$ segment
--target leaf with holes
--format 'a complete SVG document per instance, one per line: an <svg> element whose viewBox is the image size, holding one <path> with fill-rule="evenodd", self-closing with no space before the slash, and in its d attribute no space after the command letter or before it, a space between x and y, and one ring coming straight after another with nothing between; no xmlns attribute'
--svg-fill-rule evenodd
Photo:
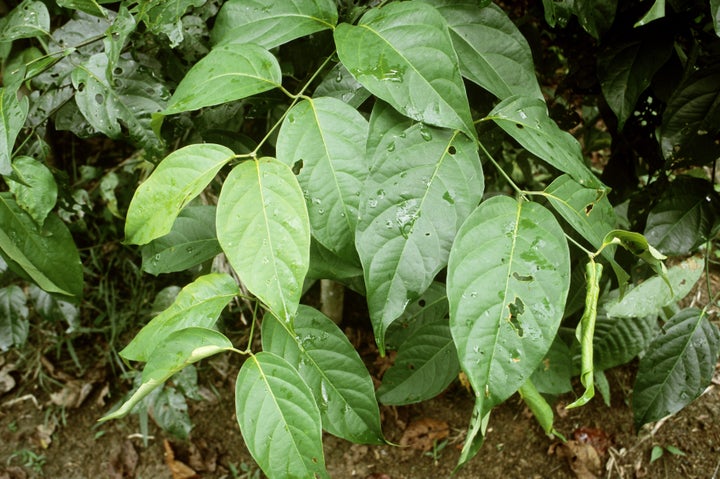
<svg viewBox="0 0 720 479"><path fill-rule="evenodd" d="M274 353L282 357L297 369L310 388L319 407L324 429L334 435L356 443L384 444L379 411L375 396L373 382L358 353L338 326L320 312L308 306L300 305L294 324L294 331L290 331L287 324L274 317L266 317L262 324L262 334L263 350Z"/></svg>
<svg viewBox="0 0 720 479"><path fill-rule="evenodd" d="M476 135L465 90L459 70L459 62L455 52L445 19L433 8L427 4L415 2L396 2L367 12L357 25L341 24L335 29L335 41L339 58L352 75L366 88L376 96L386 101L403 114L413 119L433 125L461 130L473 139Z"/></svg>
<svg viewBox="0 0 720 479"><path fill-rule="evenodd" d="M29 330L29 324L28 319L29 311L26 296L22 289L16 285L11 285L0 289L0 352L4 352L14 346L18 347L23 345L27 338Z"/></svg>
<svg viewBox="0 0 720 479"><path fill-rule="evenodd" d="M24 0L7 14L0 34L0 43L11 42L14 40L25 38L42 38L49 35L50 27L50 14L47 6L42 1Z"/></svg>
<svg viewBox="0 0 720 479"><path fill-rule="evenodd" d="M235 167L226 179L219 197L217 211L217 234L219 242L229 261L247 288L270 308L275 315L290 323L298 306L305 277L309 266L310 226L303 193L294 174L288 166L273 158L266 157L258 160L247 161Z"/></svg>
<svg viewBox="0 0 720 479"><path fill-rule="evenodd" d="M326 248L342 256L355 256L354 238L358 213L359 193L369 169L365 163L364 147L368 136L368 123L357 110L334 98L307 99L291 108L281 126L277 140L277 158L289 166L299 168L298 180L305 196L313 237Z"/></svg>
<svg viewBox="0 0 720 479"><path fill-rule="evenodd" d="M329 478L325 465L322 443L321 414L310 389L296 369L280 356L269 352L261 352L248 358L243 364L238 375L236 385L236 416L242 434L249 451L266 475L272 478Z"/></svg>
<svg viewBox="0 0 720 479"><path fill-rule="evenodd" d="M23 127L28 113L29 105L29 101L26 96L19 100L16 89L0 88L0 174L5 175L12 175L11 159L16 138L20 131Z"/></svg>
<svg viewBox="0 0 720 479"><path fill-rule="evenodd" d="M15 181L11 178L5 178L9 188L14 195L19 206L29 213L35 222L39 225L43 225L45 218L55 206L58 192L56 183L51 171L42 163L31 157L22 156L13 160L13 168L18 178L22 183Z"/></svg>

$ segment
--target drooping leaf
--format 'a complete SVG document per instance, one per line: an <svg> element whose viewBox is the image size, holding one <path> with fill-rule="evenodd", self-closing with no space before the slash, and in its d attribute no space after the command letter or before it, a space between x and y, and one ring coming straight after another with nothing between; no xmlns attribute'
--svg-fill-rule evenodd
<svg viewBox="0 0 720 479"><path fill-rule="evenodd" d="M310 388L319 407L324 429L334 435L356 443L384 444L380 423L380 416L372 380L356 350L335 323L320 312L308 306L300 305L293 325L295 331L290 331L287 324L274 317L265 317L262 326L263 349L282 357L298 370L300 374Z"/></svg>
<svg viewBox="0 0 720 479"><path fill-rule="evenodd" d="M231 0L224 3L216 18L211 37L213 44L239 43L237 44L255 43L267 49L271 49L295 39L323 30L335 27L338 19L336 2L329 0L287 0L280 2L265 2L258 0Z"/></svg>
<svg viewBox="0 0 720 479"><path fill-rule="evenodd" d="M4 352L14 346L22 346L25 342L27 338L29 330L29 324L28 320L29 310L26 304L27 300L24 292L18 285L11 285L0 289L0 352Z"/></svg>
<svg viewBox="0 0 720 479"><path fill-rule="evenodd" d="M662 254L650 244L642 234L635 232L614 229L608 232L603 240L603 246L612 245L620 245L634 255L641 259L651 267L666 283L669 287L673 288L667 276L667 270L664 261L667 257ZM672 294L672 288L669 292Z"/></svg>
<svg viewBox="0 0 720 479"><path fill-rule="evenodd" d="M384 352L384 338L387 327L401 315L409 302L418 298L431 284L435 276L447 263L449 251L458 228L482 198L484 183L481 164L473 142L458 132L433 128L422 124L415 124L401 133L383 148L378 148L372 161L372 168L361 193L360 208L356 236L356 245L363 267L368 297L368 305L378 347Z"/></svg>
<svg viewBox="0 0 720 479"><path fill-rule="evenodd" d="M667 322L648 348L647 352L640 362L636 382L633 389L633 409L636 431L649 422L655 421L680 410L700 395L710 383L714 374L720 350L720 332L716 326L709 322L706 313L691 307L680 311Z"/></svg>
<svg viewBox="0 0 720 479"><path fill-rule="evenodd" d="M5 256L9 260L46 291L71 296L81 296L83 289L83 271L78 251L66 224L55 215L48 215L43 228L39 228L32 218L18 206L10 192L0 193L0 248Z"/></svg>
<svg viewBox="0 0 720 479"><path fill-rule="evenodd" d="M127 360L140 361L148 361L158 345L163 343L164 339L173 332L191 327L206 328L213 327L222 311L232 298L239 293L239 289L232 277L226 274L211 273L198 278L183 288L177 296L171 306L150 321L119 354Z"/></svg>
<svg viewBox="0 0 720 479"><path fill-rule="evenodd" d="M126 242L134 244L145 244L170 232L179 212L207 186L224 165L234 157L234 153L226 147L213 144L193 144L175 151L169 155L160 163L147 180L138 187L129 206L125 227Z"/></svg>
<svg viewBox="0 0 720 479"><path fill-rule="evenodd" d="M358 25L340 24L335 30L335 41L339 58L351 74L368 90L408 117L428 124L461 130L472 138L476 137L465 90L459 70L459 64L445 20L437 10L426 4L415 2L396 2L368 11L361 19Z"/></svg>
<svg viewBox="0 0 720 479"><path fill-rule="evenodd" d="M54 207L57 200L57 185L51 172L45 165L31 157L22 156L14 159L12 166L18 178L22 183L15 181L11 178L7 178L6 181L19 206L29 214L38 225L43 225L45 218Z"/></svg>
<svg viewBox="0 0 720 479"><path fill-rule="evenodd" d="M33 38L37 37L41 38L49 34L50 26L50 14L47 7L44 2L33 0L24 0L7 14L0 36L0 43L11 41L24 38Z"/></svg>
<svg viewBox="0 0 720 479"><path fill-rule="evenodd" d="M435 7L447 19L454 47L459 58L462 75L502 99L516 94L543 99L536 76L531 50L525 38L503 10L498 6L482 0L423 0Z"/></svg>
<svg viewBox="0 0 720 479"><path fill-rule="evenodd" d="M342 63L338 63L329 71L315 90L313 96L317 98L324 97L330 97L339 99L353 108L357 108L365 102L372 94L367 90L350 74Z"/></svg>
<svg viewBox="0 0 720 479"><path fill-rule="evenodd" d="M528 379L524 385L518 391L523 400L530 410L547 435L556 434L559 438L564 439L561 434L556 431L553 426L554 418L553 410L546 400L537 389L531 379Z"/></svg>
<svg viewBox="0 0 720 479"><path fill-rule="evenodd" d="M368 133L368 123L358 111L339 100L331 98L308 99L295 105L288 113L279 131L276 148L278 159L289 166L300 170L297 176L307 205L313 237L326 248L342 256L351 256L355 255L354 238L358 214L359 192L369 169L364 162L364 149Z"/></svg>
<svg viewBox="0 0 720 479"><path fill-rule="evenodd" d="M145 272L155 275L185 270L211 259L222 251L218 242L215 232L216 228L215 223L216 208L212 206L197 205L185 207L180 213L168 234L152 241L142 248L142 267Z"/></svg>
<svg viewBox="0 0 720 479"><path fill-rule="evenodd" d="M291 321L299 303L303 282L309 266L310 228L305 199L295 176L288 166L273 158L266 157L258 160L247 161L235 167L226 179L219 197L217 211L217 234L219 242L229 261L249 290L268 306L273 313L287 322Z"/></svg>
<svg viewBox="0 0 720 479"><path fill-rule="evenodd" d="M309 388L296 369L281 357L269 352L262 352L248 358L241 367L236 384L236 416L243 437L250 453L266 475L272 478L329 478L325 465L322 444L321 419L320 411Z"/></svg>
<svg viewBox="0 0 720 479"><path fill-rule="evenodd" d="M505 196L497 196L485 201L472 213L459 230L449 258L447 277L448 300L450 307L450 326L462 368L476 394L475 418L485 417L493 407L508 398L524 384L544 357L553 341L561 320L570 282L569 251L562 229L552 214L538 203L517 201ZM479 428L475 427L469 432L462 459L468 460Z"/></svg>
<svg viewBox="0 0 720 479"><path fill-rule="evenodd" d="M542 0L544 12L544 16L546 21L550 27L554 28L557 26L561 28L564 28L574 13L573 0Z"/></svg>
<svg viewBox="0 0 720 479"><path fill-rule="evenodd" d="M148 358L142 373L142 382L140 386L126 402L119 409L105 416L100 420L104 421L121 417L130 412L132 408L152 391L163 384L172 376L190 364L218 353L232 349L232 343L221 332L201 327L188 327L166 332L160 337L155 338L156 342L155 346Z"/></svg>
<svg viewBox="0 0 720 479"><path fill-rule="evenodd" d="M195 64L182 79L169 101L167 108L162 114L169 115L185 111L189 111L241 99L279 87L283 78L277 59L269 51L255 44L244 45L225 45L214 48L210 53Z"/></svg>
<svg viewBox="0 0 720 479"><path fill-rule="evenodd" d="M614 20L618 4L618 0L575 0L574 5L575 11L582 27L596 39L599 39L611 26Z"/></svg>
<svg viewBox="0 0 720 479"><path fill-rule="evenodd" d="M0 174L5 175L12 175L11 159L16 138L23 126L28 113L29 101L27 97L23 97L22 100L18 99L17 93L16 89L0 88Z"/></svg>

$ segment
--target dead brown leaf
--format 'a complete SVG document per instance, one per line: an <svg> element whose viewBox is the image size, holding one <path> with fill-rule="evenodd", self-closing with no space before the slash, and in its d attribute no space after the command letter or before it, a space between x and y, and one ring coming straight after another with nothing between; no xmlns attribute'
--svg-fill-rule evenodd
<svg viewBox="0 0 720 479"><path fill-rule="evenodd" d="M52 435L56 429L56 422L50 422L50 423L38 425L36 427L36 432L35 436L38 443L43 449L47 449L52 442Z"/></svg>
<svg viewBox="0 0 720 479"><path fill-rule="evenodd" d="M16 384L15 380L10 373L15 370L15 364L7 364L0 369L0 395L8 392L14 388Z"/></svg>
<svg viewBox="0 0 720 479"><path fill-rule="evenodd" d="M183 462L175 459L175 454L169 441L166 438L163 442L165 453L165 459L169 469L170 469L173 479L199 479L199 477L195 471Z"/></svg>
<svg viewBox="0 0 720 479"><path fill-rule="evenodd" d="M76 380L69 380L59 392L53 393L50 396L51 402L56 405L67 408L79 408L93 389L93 383Z"/></svg>
<svg viewBox="0 0 720 479"><path fill-rule="evenodd" d="M135 475L135 471L139 458L138 454L130 440L126 440L118 451L111 458L108 467L109 479L120 479L133 478Z"/></svg>
<svg viewBox="0 0 720 479"><path fill-rule="evenodd" d="M410 423L404 432L400 441L400 445L426 452L432 449L437 442L446 439L449 435L450 428L447 422L431 418L421 418Z"/></svg>
<svg viewBox="0 0 720 479"><path fill-rule="evenodd" d="M596 449L589 443L580 442L575 440L570 440L564 443L553 444L548 452L556 454L560 458L566 459L571 469L578 479L596 479L600 476L602 469L601 459Z"/></svg>
<svg viewBox="0 0 720 479"><path fill-rule="evenodd" d="M5 469L0 469L0 479L27 479L27 474L21 467L12 466Z"/></svg>

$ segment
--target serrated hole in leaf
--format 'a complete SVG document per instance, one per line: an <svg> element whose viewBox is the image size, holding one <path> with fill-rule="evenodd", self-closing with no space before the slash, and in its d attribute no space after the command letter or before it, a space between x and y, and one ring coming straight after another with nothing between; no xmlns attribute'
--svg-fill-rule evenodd
<svg viewBox="0 0 720 479"><path fill-rule="evenodd" d="M524 302L518 297L516 297L513 303L508 303L507 307L508 307L510 314L508 318L508 322L519 337L523 337L524 332L520 321L519 316L523 314L525 310Z"/></svg>

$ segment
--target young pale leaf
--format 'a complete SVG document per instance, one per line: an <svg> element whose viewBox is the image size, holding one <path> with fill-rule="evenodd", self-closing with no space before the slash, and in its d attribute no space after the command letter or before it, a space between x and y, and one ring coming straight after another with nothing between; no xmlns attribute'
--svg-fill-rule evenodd
<svg viewBox="0 0 720 479"><path fill-rule="evenodd" d="M148 358L147 363L142 373L142 384L127 401L117 410L103 417L101 421L119 418L129 413L135 405L156 388L164 384L166 380L187 366L200 360L233 348L232 343L221 333L214 330L198 327L191 327L173 331L161 338L155 338L159 341Z"/></svg>
<svg viewBox="0 0 720 479"><path fill-rule="evenodd" d="M55 215L48 216L42 229L38 227L34 220L16 203L10 192L0 193L0 248L7 259L25 273L43 289L48 292L72 296L81 296L83 289L83 270L78 251L66 224Z"/></svg>
<svg viewBox="0 0 720 479"><path fill-rule="evenodd" d="M185 207L177 217L170 233L154 240L142 248L142 267L144 271L154 275L185 270L211 259L222 251L219 244L215 233L216 227L215 222L216 208L212 206L199 205Z"/></svg>
<svg viewBox="0 0 720 479"><path fill-rule="evenodd" d="M388 326L402 314L409 302L417 299L429 287L437 273L445 266L456 231L482 198L484 183L481 164L473 142L457 131L432 128L422 124L415 124L403 132L385 147L377 149L370 174L361 193L360 211L355 242L363 267L368 296L368 305L378 347L383 354L385 332Z"/></svg>
<svg viewBox="0 0 720 479"><path fill-rule="evenodd" d="M150 321L119 354L127 360L142 361L148 361L156 347L163 342L166 337L176 331L192 327L211 328L215 323L221 312L234 296L239 294L239 289L233 278L226 274L213 273L199 277L193 282L183 288L177 296L171 306Z"/></svg>
<svg viewBox="0 0 720 479"><path fill-rule="evenodd" d="M241 367L236 384L236 417L246 444L252 456L268 477L275 479L329 478L325 465L322 443L321 414L310 389L296 369L280 356L269 352L262 352L248 358Z"/></svg>
<svg viewBox="0 0 720 479"><path fill-rule="evenodd" d="M167 109L161 115L169 115L185 111L189 111L241 99L279 87L282 80L282 74L277 59L265 49L255 44L225 45L215 48L193 66L183 78L170 99Z"/></svg>
<svg viewBox="0 0 720 479"><path fill-rule="evenodd" d="M587 188L604 189L604 186L585 164L579 143L572 135L560 129L554 121L548 116L547 107L544 100L522 96L514 96L501 101L485 118L492 120L526 149L560 171L567 173L583 186Z"/></svg>
<svg viewBox="0 0 720 479"><path fill-rule="evenodd" d="M5 178L9 188L14 195L19 206L29 214L38 225L43 225L45 219L57 202L57 185L51 172L45 165L31 157L22 156L15 158L12 165L17 177L22 183L15 181L11 178Z"/></svg>
<svg viewBox="0 0 720 479"><path fill-rule="evenodd" d="M279 355L296 368L311 390L321 413L323 428L332 434L356 443L384 444L379 412L372 380L358 353L337 325L320 312L308 306L300 305L294 324L294 332L289 330L288 325L273 316L266 316L262 324L262 334L263 350Z"/></svg>
<svg viewBox="0 0 720 479"><path fill-rule="evenodd" d="M24 0L11 11L7 15L6 20L0 33L0 43L11 42L14 40L25 38L41 38L49 34L50 26L50 14L46 5L43 1Z"/></svg>
<svg viewBox="0 0 720 479"><path fill-rule="evenodd" d="M528 97L543 98L536 76L531 50L526 40L515 25L501 8L491 3L483 8L480 5L489 3L481 0L423 0L435 7L446 19L449 26L454 48L459 58L462 75L502 99L515 95L523 95Z"/></svg>
<svg viewBox="0 0 720 479"><path fill-rule="evenodd" d="M223 166L234 157L234 153L224 146L212 144L193 144L175 151L169 155L160 163L147 180L138 187L129 206L125 227L126 242L142 245L169 233L180 211L208 185Z"/></svg>
<svg viewBox="0 0 720 479"><path fill-rule="evenodd" d="M268 306L273 313L287 322L291 321L299 303L303 284L309 265L310 227L304 196L295 176L289 167L273 158L266 157L258 160L247 161L235 167L225 180L218 202L216 223L218 240L229 261L249 290Z"/></svg>
<svg viewBox="0 0 720 479"><path fill-rule="evenodd" d="M338 63L329 71L315 90L313 96L317 98L324 97L329 97L336 98L354 108L360 107L372 94L367 90L350 74L342 63Z"/></svg>
<svg viewBox="0 0 720 479"><path fill-rule="evenodd" d="M475 391L481 416L506 399L525 383L548 351L558 329L569 287L569 251L562 229L553 215L539 204L498 196L483 202L464 223L458 234L449 258L447 282L451 329L462 368Z"/></svg>
<svg viewBox="0 0 720 479"><path fill-rule="evenodd" d="M326 248L342 256L355 256L354 238L358 214L359 192L369 169L365 163L364 149L368 134L368 123L357 110L334 98L305 99L288 112L278 134L276 149L278 159L289 166L299 168L298 180L305 196L313 237Z"/></svg>
<svg viewBox="0 0 720 479"><path fill-rule="evenodd" d="M11 165L11 159L16 138L20 131L23 127L28 113L29 101L26 95L20 100L15 89L4 88L0 88L0 175L11 175L13 171Z"/></svg>
<svg viewBox="0 0 720 479"><path fill-rule="evenodd" d="M229 0L223 4L215 20L214 28L211 33L211 41L215 44L238 43L255 43L269 50L295 39L323 30L333 28L338 20L336 2L329 0L285 0L281 2L266 2L259 0Z"/></svg>
<svg viewBox="0 0 720 479"><path fill-rule="evenodd" d="M386 101L403 114L413 119L437 126L461 130L473 139L476 135L464 86L459 70L459 61L455 52L446 22L437 10L426 4L415 2L398 2L370 10L361 19L358 25L340 24L335 30L335 41L339 58L354 77L373 94Z"/></svg>
<svg viewBox="0 0 720 479"><path fill-rule="evenodd" d="M636 382L633 389L633 406L635 427L638 431L645 423L656 421L683 408L700 395L711 382L720 353L720 332L716 326L709 322L705 312L692 308L680 311L665 324L661 333L654 339L640 362Z"/></svg>
<svg viewBox="0 0 720 479"><path fill-rule="evenodd" d="M4 352L14 346L22 346L25 342L27 338L29 330L29 324L28 319L29 311L26 296L22 289L16 285L11 285L4 288L0 288L0 352Z"/></svg>

